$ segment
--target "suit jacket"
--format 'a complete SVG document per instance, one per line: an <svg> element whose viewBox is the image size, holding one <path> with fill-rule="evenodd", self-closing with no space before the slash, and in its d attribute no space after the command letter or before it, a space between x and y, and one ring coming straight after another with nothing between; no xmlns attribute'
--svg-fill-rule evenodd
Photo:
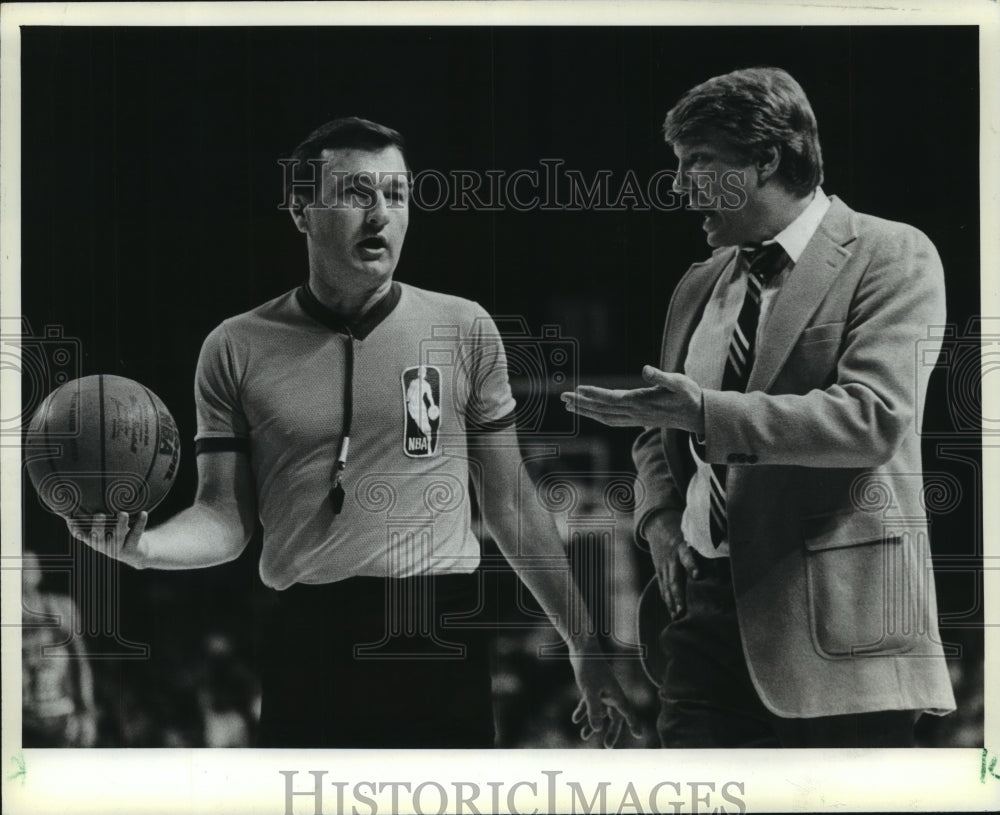
<svg viewBox="0 0 1000 815"><path fill-rule="evenodd" d="M764 705L780 716L805 717L900 709L948 712L955 704L938 634L936 600L922 492L921 411L930 372L941 346L927 330L945 323L943 269L931 240L913 227L854 212L834 196L828 211L776 297L745 393L704 391L706 458L711 463L728 464L727 497L731 565L743 648L750 674ZM650 513L663 508L682 513L693 466L683 430L648 427L635 442L637 531ZM738 250L729 246L690 268L677 286L668 309L660 362L664 370L681 372L690 338L713 287Z"/></svg>

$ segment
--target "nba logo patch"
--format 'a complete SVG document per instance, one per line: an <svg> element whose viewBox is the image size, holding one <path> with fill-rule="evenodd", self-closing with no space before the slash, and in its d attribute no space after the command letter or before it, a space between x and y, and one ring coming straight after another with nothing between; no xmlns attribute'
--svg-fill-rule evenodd
<svg viewBox="0 0 1000 815"><path fill-rule="evenodd" d="M422 365L405 369L401 376L403 403L404 426L403 447L404 453L410 457L428 457L437 453L441 420L441 406L440 395L441 377L440 370L436 366Z"/></svg>

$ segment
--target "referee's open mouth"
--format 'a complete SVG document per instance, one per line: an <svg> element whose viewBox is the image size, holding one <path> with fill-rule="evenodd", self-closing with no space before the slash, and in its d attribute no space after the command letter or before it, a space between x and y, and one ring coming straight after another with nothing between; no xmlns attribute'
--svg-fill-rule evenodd
<svg viewBox="0 0 1000 815"><path fill-rule="evenodd" d="M383 236L377 235L365 238L357 243L357 247L362 258L372 260L380 258L388 249L388 242Z"/></svg>

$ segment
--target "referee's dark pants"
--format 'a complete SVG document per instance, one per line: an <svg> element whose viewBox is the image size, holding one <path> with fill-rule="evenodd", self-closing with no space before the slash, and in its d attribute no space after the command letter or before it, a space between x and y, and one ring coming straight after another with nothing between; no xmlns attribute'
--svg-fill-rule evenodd
<svg viewBox="0 0 1000 815"><path fill-rule="evenodd" d="M262 697L259 746L298 748L492 748L495 732L492 705L489 632L480 628L457 627L445 615L472 614L480 601L479 571L472 574L394 579L359 577L324 585L297 584L278 593L262 669Z"/></svg>
<svg viewBox="0 0 1000 815"><path fill-rule="evenodd" d="M695 552L701 579L686 581L686 614L668 624L659 639L666 658L665 676L660 692L661 707L657 727L663 748L851 747L913 747L916 712L908 710L806 718L786 718L775 715L763 705L753 685L744 656L738 625L729 558L708 559Z"/></svg>

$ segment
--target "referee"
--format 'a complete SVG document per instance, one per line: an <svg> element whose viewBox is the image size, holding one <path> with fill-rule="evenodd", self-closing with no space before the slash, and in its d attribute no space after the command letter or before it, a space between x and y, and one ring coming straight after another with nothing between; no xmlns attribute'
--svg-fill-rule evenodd
<svg viewBox="0 0 1000 815"><path fill-rule="evenodd" d="M294 224L307 240L309 275L301 286L217 326L204 341L196 373L198 487L194 505L147 532L144 512L130 529L128 516L120 513L113 534L104 534L106 518L68 522L74 537L136 568L186 569L230 562L243 552L260 518L264 537L259 569L262 580L277 596L262 680L261 747L490 747L494 738L488 644L483 631L453 624L457 615L474 613L481 599L480 545L472 529L468 487L471 472L484 520L505 556L566 639L581 699L574 716L585 739L602 730L606 747L615 744L624 723L637 734L637 720L594 638L553 521L538 505L520 456L503 346L493 321L477 303L394 281L408 223L409 170L400 133L373 122L349 117L328 122L310 134L292 153L300 177L314 170L314 184L293 183L288 190Z"/></svg>

